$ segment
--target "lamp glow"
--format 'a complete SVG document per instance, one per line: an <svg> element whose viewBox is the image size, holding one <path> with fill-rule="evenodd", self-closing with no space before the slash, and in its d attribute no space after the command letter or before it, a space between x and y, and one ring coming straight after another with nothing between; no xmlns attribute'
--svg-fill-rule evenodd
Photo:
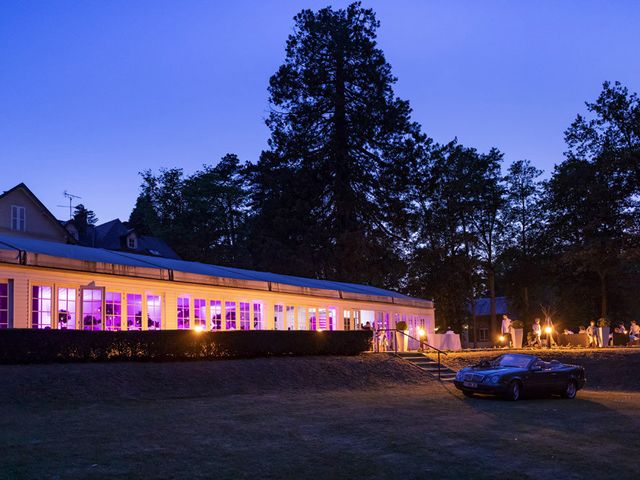
<svg viewBox="0 0 640 480"><path fill-rule="evenodd" d="M553 327L547 326L545 329L545 333L550 334L551 334L553 329L551 328Z"/></svg>
<svg viewBox="0 0 640 480"><path fill-rule="evenodd" d="M203 327L200 325L196 325L194 328L194 332L199 333L203 332Z"/></svg>
<svg viewBox="0 0 640 480"><path fill-rule="evenodd" d="M421 328L418 328L417 333L419 338L421 338L425 336L425 330Z"/></svg>
<svg viewBox="0 0 640 480"><path fill-rule="evenodd" d="M499 338L499 339L500 342L504 342L505 340L505 338L502 334Z"/></svg>

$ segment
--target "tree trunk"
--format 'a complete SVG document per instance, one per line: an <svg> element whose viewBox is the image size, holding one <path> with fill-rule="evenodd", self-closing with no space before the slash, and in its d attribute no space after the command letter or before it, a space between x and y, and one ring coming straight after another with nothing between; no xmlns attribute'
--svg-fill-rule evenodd
<svg viewBox="0 0 640 480"><path fill-rule="evenodd" d="M495 280L495 273L493 267L488 268L488 283L490 295L490 316L491 334L492 338L495 338L497 331L496 306Z"/></svg>
<svg viewBox="0 0 640 480"><path fill-rule="evenodd" d="M600 282L601 298L601 303L600 318L607 318L607 309L608 305L607 304L608 300L607 296L606 273L599 273Z"/></svg>

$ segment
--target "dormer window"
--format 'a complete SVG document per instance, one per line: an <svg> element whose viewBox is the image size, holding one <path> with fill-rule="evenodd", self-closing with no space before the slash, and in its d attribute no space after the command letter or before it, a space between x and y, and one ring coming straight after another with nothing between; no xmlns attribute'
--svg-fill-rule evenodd
<svg viewBox="0 0 640 480"><path fill-rule="evenodd" d="M135 234L131 234L126 238L127 244L127 248L134 250L137 249L137 238Z"/></svg>
<svg viewBox="0 0 640 480"><path fill-rule="evenodd" d="M25 207L16 205L11 205L11 229L15 231L26 231L26 211Z"/></svg>

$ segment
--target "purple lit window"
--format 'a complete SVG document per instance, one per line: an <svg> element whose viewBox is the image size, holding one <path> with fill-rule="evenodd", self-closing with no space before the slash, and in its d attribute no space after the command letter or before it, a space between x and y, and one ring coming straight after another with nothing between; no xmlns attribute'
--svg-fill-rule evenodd
<svg viewBox="0 0 640 480"><path fill-rule="evenodd" d="M236 302L225 302L225 310L226 326L226 330L233 330L237 329L236 318Z"/></svg>
<svg viewBox="0 0 640 480"><path fill-rule="evenodd" d="M220 300L211 300L210 303L211 327L211 330L222 330L222 305Z"/></svg>
<svg viewBox="0 0 640 480"><path fill-rule="evenodd" d="M253 321L254 323L253 328L257 330L262 329L264 328L263 323L263 305L260 303L254 303L253 306L253 310L254 316Z"/></svg>
<svg viewBox="0 0 640 480"><path fill-rule="evenodd" d="M32 286L32 328L37 329L50 329L52 325L52 288L48 286Z"/></svg>
<svg viewBox="0 0 640 480"><path fill-rule="evenodd" d="M0 329L4 329L8 328L9 324L9 310L8 305L9 301L8 296L9 289L7 283L0 283Z"/></svg>
<svg viewBox="0 0 640 480"><path fill-rule="evenodd" d="M148 330L161 330L161 297L158 295L147 295L147 326Z"/></svg>
<svg viewBox="0 0 640 480"><path fill-rule="evenodd" d="M307 328L306 308L304 307L298 307L298 329L301 330L306 330Z"/></svg>
<svg viewBox="0 0 640 480"><path fill-rule="evenodd" d="M285 306L276 304L275 306L274 304L274 330L278 330L282 328L284 328L284 307Z"/></svg>
<svg viewBox="0 0 640 480"><path fill-rule="evenodd" d="M316 330L317 328L316 308L309 308L309 329L312 330Z"/></svg>
<svg viewBox="0 0 640 480"><path fill-rule="evenodd" d="M127 330L142 330L142 294L127 294Z"/></svg>
<svg viewBox="0 0 640 480"><path fill-rule="evenodd" d="M177 323L178 329L190 329L190 296L179 296L177 300Z"/></svg>
<svg viewBox="0 0 640 480"><path fill-rule="evenodd" d="M58 288L58 329L76 329L76 288Z"/></svg>
<svg viewBox="0 0 640 480"><path fill-rule="evenodd" d="M194 299L194 326L199 326L206 329L206 299Z"/></svg>
<svg viewBox="0 0 640 480"><path fill-rule="evenodd" d="M318 311L318 329L321 330L327 330L327 309L323 308L319 308Z"/></svg>
<svg viewBox="0 0 640 480"><path fill-rule="evenodd" d="M102 307L103 293L101 289L82 289L82 314L83 330L89 330L98 331L102 330Z"/></svg>
<svg viewBox="0 0 640 480"><path fill-rule="evenodd" d="M334 308L329 308L328 311L328 330L335 330L336 328L336 324L337 310Z"/></svg>
<svg viewBox="0 0 640 480"><path fill-rule="evenodd" d="M250 312L250 303L246 302L240 302L239 306L240 310L240 330L249 330L251 321Z"/></svg>
<svg viewBox="0 0 640 480"><path fill-rule="evenodd" d="M106 303L105 304L105 329L111 331L119 331L122 327L121 323L122 321L122 295L119 293L111 292L107 292L105 296Z"/></svg>

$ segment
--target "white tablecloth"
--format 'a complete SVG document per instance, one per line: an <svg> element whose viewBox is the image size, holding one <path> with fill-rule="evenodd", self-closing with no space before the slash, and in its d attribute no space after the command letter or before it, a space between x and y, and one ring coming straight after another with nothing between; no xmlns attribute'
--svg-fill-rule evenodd
<svg viewBox="0 0 640 480"><path fill-rule="evenodd" d="M460 335L458 334L431 334L427 340L430 345L441 350L458 351L462 350L461 346Z"/></svg>

